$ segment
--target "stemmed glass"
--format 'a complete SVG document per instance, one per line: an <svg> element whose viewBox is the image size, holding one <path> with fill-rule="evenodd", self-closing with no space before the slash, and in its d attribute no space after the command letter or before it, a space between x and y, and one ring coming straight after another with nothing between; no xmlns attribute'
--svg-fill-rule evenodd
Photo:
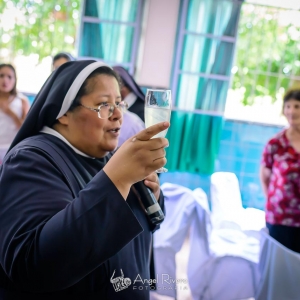
<svg viewBox="0 0 300 300"><path fill-rule="evenodd" d="M161 89L147 89L145 103L145 124L147 128L155 124L166 121L170 122L171 112L171 90ZM167 129L152 137L154 138L159 137L165 137L167 133ZM158 173L163 173L169 171L163 167L155 171Z"/></svg>

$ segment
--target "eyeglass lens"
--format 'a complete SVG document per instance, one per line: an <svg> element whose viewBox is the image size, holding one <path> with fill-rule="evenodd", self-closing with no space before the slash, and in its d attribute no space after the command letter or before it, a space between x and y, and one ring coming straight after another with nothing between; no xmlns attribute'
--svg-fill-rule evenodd
<svg viewBox="0 0 300 300"><path fill-rule="evenodd" d="M113 113L116 107L122 114L126 109L126 105L122 103L121 102L118 106L112 105L100 105L99 108L99 114L101 118L109 118Z"/></svg>

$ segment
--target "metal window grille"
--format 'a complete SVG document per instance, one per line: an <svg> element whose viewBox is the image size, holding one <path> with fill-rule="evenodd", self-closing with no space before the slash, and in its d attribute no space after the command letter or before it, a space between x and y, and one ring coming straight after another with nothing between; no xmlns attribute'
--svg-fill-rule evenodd
<svg viewBox="0 0 300 300"><path fill-rule="evenodd" d="M232 85L232 89L241 91L241 101L245 104L250 104L254 103L256 97L271 96L273 101L281 99L286 90L292 87L300 87L300 11L293 9L288 9L250 4L245 3L242 7L241 16L238 31L238 35L235 64L232 71L234 73Z"/></svg>

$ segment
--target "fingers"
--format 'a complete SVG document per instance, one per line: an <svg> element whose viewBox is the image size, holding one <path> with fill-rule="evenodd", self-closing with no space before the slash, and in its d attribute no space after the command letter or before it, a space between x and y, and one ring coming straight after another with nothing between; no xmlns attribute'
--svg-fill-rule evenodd
<svg viewBox="0 0 300 300"><path fill-rule="evenodd" d="M160 132L166 129L170 126L170 123L168 122L160 122L162 123L158 123L147 128L138 133L132 140L134 141L135 140L147 141Z"/></svg>
<svg viewBox="0 0 300 300"><path fill-rule="evenodd" d="M160 169L160 168L165 166L167 162L167 159L164 157L156 159L155 159L151 165L151 170L152 172L156 170ZM149 169L150 171L150 168Z"/></svg>
<svg viewBox="0 0 300 300"><path fill-rule="evenodd" d="M144 181L145 185L151 189L155 196L157 200L159 199L160 189L160 183L158 177L156 173L152 173L146 177Z"/></svg>
<svg viewBox="0 0 300 300"><path fill-rule="evenodd" d="M156 173L154 172L150 174L146 177L145 178L144 180L146 180L159 184L159 179Z"/></svg>
<svg viewBox="0 0 300 300"><path fill-rule="evenodd" d="M147 149L152 151L157 150L163 148L167 148L169 145L169 143L167 139L165 138L156 138L148 140L142 140L136 139L136 137L130 139L130 141L136 143L136 147L147 147Z"/></svg>
<svg viewBox="0 0 300 300"><path fill-rule="evenodd" d="M154 153L155 157L153 160L154 161L155 161L159 159L165 158L166 154L166 152L164 148L160 148L160 149L151 150L156 152Z"/></svg>
<svg viewBox="0 0 300 300"><path fill-rule="evenodd" d="M159 187L160 186L156 183L151 181L145 180L144 182L146 186L150 188L150 190L154 192L155 193Z"/></svg>

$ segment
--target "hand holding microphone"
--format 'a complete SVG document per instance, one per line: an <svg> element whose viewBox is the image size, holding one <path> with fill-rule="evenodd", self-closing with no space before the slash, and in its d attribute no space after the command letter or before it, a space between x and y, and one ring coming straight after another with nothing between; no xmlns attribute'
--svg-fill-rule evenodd
<svg viewBox="0 0 300 300"><path fill-rule="evenodd" d="M160 190L160 186L157 174L153 173L151 174L145 178L145 181L141 181L134 184L134 186L140 195L141 200L145 208L146 212L150 219L153 224L157 225L164 221L164 214L157 200L159 198Z"/></svg>

